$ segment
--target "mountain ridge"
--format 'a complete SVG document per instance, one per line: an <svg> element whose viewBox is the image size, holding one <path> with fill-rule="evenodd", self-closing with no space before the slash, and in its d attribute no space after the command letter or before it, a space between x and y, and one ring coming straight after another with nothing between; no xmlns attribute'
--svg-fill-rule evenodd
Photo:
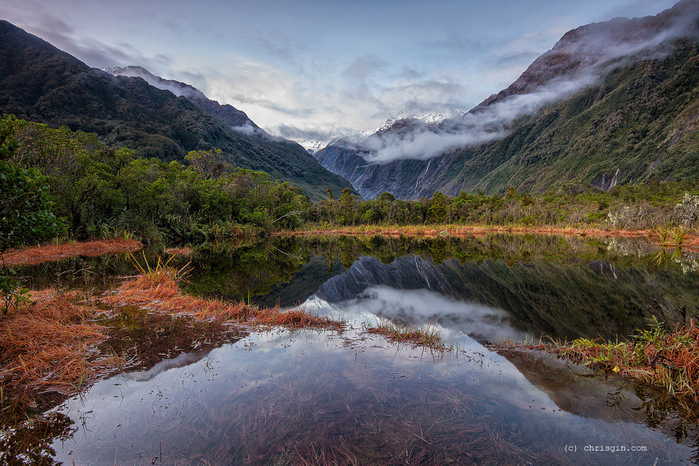
<svg viewBox="0 0 699 466"><path fill-rule="evenodd" d="M128 66L102 69L106 72L115 76L137 77L143 79L150 85L162 90L168 90L177 96L183 96L202 110L209 115L217 118L233 127L241 127L249 126L255 129L262 131L244 112L228 104L222 104L209 98L201 91L189 84L180 81L165 79L152 73L146 69L140 66Z"/></svg>
<svg viewBox="0 0 699 466"><path fill-rule="evenodd" d="M580 27L566 33L552 49L536 59L514 83L504 90L487 98L461 118L446 119L436 124L407 119L393 122L358 145L330 146L314 154L323 166L346 177L365 198L372 198L387 190L398 197L413 199L428 196L438 190L451 195L466 191L502 192L510 185L522 190L540 192L571 182L607 188L614 177L621 183L645 181L655 176L661 179L683 179L697 174L688 168L699 146L686 142L677 169L650 150L675 133L685 143L696 130L693 110L699 101L694 63L697 55L699 0L684 0L670 9L652 17L613 20ZM399 153L421 142L428 151L431 143L461 141L472 138L476 143L447 146L436 156L425 155L391 160L380 160L381 151ZM595 119L595 127L600 130L597 138L590 134L589 118ZM662 124L647 118L651 113L662 115ZM616 105L603 102L604 98L624 100ZM635 114L638 124L627 121L626 114ZM514 114L509 123L502 116L507 110ZM627 133L635 130L634 140L630 142ZM571 120L575 120L579 130L570 127ZM681 74L667 73L670 66Z"/></svg>
<svg viewBox="0 0 699 466"><path fill-rule="evenodd" d="M11 113L22 119L57 126L66 125L71 129L97 134L107 145L125 146L136 150L141 157L183 161L187 151L221 149L225 160L243 168L268 172L274 178L290 182L298 186L313 199L323 199L328 188L338 191L351 186L346 180L327 171L299 145L290 141L269 139L229 128L219 117L211 116L184 97L177 97L171 91L158 89L150 85L142 78L115 76L90 67L71 55L5 21L0 21L0 113Z"/></svg>

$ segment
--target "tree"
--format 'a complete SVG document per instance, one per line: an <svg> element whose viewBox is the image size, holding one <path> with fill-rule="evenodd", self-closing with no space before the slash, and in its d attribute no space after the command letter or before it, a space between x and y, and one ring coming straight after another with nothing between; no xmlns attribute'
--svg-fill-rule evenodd
<svg viewBox="0 0 699 466"><path fill-rule="evenodd" d="M64 231L62 223L51 210L52 203L48 191L47 179L34 169L21 169L8 160L18 148L17 140L12 136L14 125L14 116L6 116L0 122L0 255L11 248L48 240ZM0 295L4 301L3 314L13 303L17 303L23 293L19 291L20 285L17 281L0 273Z"/></svg>
<svg viewBox="0 0 699 466"><path fill-rule="evenodd" d="M194 151L190 151L185 158L204 179L211 179L219 176L224 166L221 156L222 150L220 149L204 151L202 150Z"/></svg>
<svg viewBox="0 0 699 466"><path fill-rule="evenodd" d="M447 205L446 198L440 191L436 191L433 195L428 208L427 212L429 221L433 223L444 223L446 219L447 209Z"/></svg>
<svg viewBox="0 0 699 466"><path fill-rule="evenodd" d="M379 199L382 201L389 202L393 202L396 200L395 199L394 195L388 192L383 192L379 197Z"/></svg>
<svg viewBox="0 0 699 466"><path fill-rule="evenodd" d="M355 224L355 218L357 205L356 198L352 193L351 188L344 188L341 195L339 202L340 206L340 223L345 224L343 225Z"/></svg>

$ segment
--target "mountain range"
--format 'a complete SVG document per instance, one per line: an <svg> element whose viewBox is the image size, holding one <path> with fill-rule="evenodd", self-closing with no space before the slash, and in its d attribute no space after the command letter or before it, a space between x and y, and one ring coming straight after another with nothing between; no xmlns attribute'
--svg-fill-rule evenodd
<svg viewBox="0 0 699 466"><path fill-rule="evenodd" d="M446 119L405 117L394 118L369 136L337 139L312 155L295 142L269 135L240 110L214 101L189 84L161 78L138 66L97 70L5 21L0 21L0 113L12 113L20 118L95 133L108 145L133 147L139 156L182 161L188 151L220 148L226 160L243 168L266 171L271 177L296 184L315 201L325 197L328 187L337 193L351 186L367 200L387 191L399 198L414 199L431 196L436 190L452 196L464 191L504 192L510 185L524 192L542 193L552 189L609 189L619 183L696 179L699 171L699 0L682 0L669 10L643 18L619 18L583 26L566 33L551 50L538 57L511 86L491 96L467 112Z"/></svg>
<svg viewBox="0 0 699 466"><path fill-rule="evenodd" d="M324 167L348 179L364 198L372 198L387 190L399 198L414 199L431 195L438 190L450 195L481 189L488 193L503 192L509 185L524 191L541 193L556 187L579 185L608 189L617 183L694 179L699 173L699 0L683 0L670 9L653 16L632 19L622 18L583 26L565 34L553 48L534 61L512 85L460 116L433 123L414 118L396 119L359 143L337 142L313 154Z"/></svg>
<svg viewBox="0 0 699 466"><path fill-rule="evenodd" d="M67 53L5 21L0 21L0 114L14 114L19 118L96 134L108 145L129 147L136 150L138 156L183 161L188 151L220 149L225 160L242 168L265 171L275 179L285 180L299 187L312 199L324 198L329 187L338 193L351 185L346 180L326 170L302 147L294 142L269 136L250 120L245 113L229 105L220 105L189 85L160 79L141 68L105 71L92 68Z"/></svg>

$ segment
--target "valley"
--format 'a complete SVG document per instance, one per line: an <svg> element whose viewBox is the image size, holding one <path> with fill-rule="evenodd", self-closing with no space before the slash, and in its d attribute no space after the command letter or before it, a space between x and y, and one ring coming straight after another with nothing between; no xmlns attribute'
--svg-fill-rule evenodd
<svg viewBox="0 0 699 466"><path fill-rule="evenodd" d="M76 14L75 5L39 1L41 15L20 5L0 5L0 461L7 465L166 464L416 465L447 464L696 464L699 460L699 51L699 0L683 0L673 5L576 3L488 5L496 14L478 5L404 2L399 12L379 2L358 6L250 3L235 6L207 0L201 9L89 4Z"/></svg>

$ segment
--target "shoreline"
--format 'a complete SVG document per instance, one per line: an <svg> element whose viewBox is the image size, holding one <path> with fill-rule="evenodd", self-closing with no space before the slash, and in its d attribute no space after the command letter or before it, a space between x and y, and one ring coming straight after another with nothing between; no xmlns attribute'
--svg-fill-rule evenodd
<svg viewBox="0 0 699 466"><path fill-rule="evenodd" d="M677 247L676 244L661 244L656 232L652 230L628 230L574 227L558 227L486 226L438 225L403 226L377 226L373 227L359 226L302 230L288 230L272 233L271 236L366 236L379 235L389 237L411 236L429 238L436 238L442 236L483 236L494 233L523 235L528 234L609 238L613 237L636 238L644 238L661 247ZM689 232L685 241L681 246L687 249L699 250L699 233Z"/></svg>
<svg viewBox="0 0 699 466"><path fill-rule="evenodd" d="M70 257L79 256L97 256L109 253L121 253L138 251L143 248L143 244L139 241L131 239L119 238L113 238L106 240L97 240L82 242L69 242L57 244L47 244L11 250L0 256L0 266L12 266L35 265L45 262L54 261Z"/></svg>

